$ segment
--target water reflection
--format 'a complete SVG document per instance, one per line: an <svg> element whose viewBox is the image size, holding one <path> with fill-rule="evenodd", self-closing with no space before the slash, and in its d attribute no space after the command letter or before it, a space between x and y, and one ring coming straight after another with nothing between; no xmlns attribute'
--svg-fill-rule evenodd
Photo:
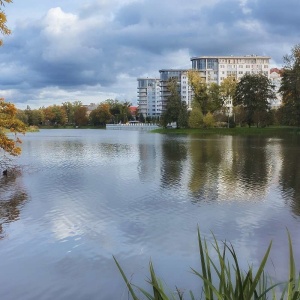
<svg viewBox="0 0 300 300"><path fill-rule="evenodd" d="M175 139L173 138L165 137L161 145L162 149L161 175L161 181L162 187L166 187L171 186L178 184L181 180L183 173L184 162L187 158L187 149L185 140Z"/></svg>
<svg viewBox="0 0 300 300"><path fill-rule="evenodd" d="M300 215L300 160L299 149L300 137L288 140L287 140L282 147L281 153L282 157L282 168L280 174L280 182L282 190L282 194L284 199L290 206L295 215Z"/></svg>
<svg viewBox="0 0 300 300"><path fill-rule="evenodd" d="M190 190L194 197L194 202L196 202L207 199L211 201L215 200L218 196L219 175L219 170L220 164L222 160L222 154L223 150L218 144L220 143L215 139L191 139L188 145L190 161L190 175L189 182L188 186Z"/></svg>
<svg viewBox="0 0 300 300"><path fill-rule="evenodd" d="M15 221L19 219L20 214L22 207L28 199L28 196L25 190L18 184L17 180L20 175L21 171L17 169L10 169L7 176L1 176L0 179L0 239L3 239L5 236L5 225Z"/></svg>
<svg viewBox="0 0 300 300"><path fill-rule="evenodd" d="M212 230L219 241L226 239L233 243L243 260L241 264L255 263L260 261L269 241L274 238L274 261L285 257L286 227L290 228L296 253L300 250L299 229L299 151L300 143L287 142L289 140L211 136L174 136L125 132L55 130L26 135L23 141L23 150L19 165L29 165L34 172L29 176L27 172L9 182L4 182L5 178L0 178L0 206L2 234L11 238L1 239L0 256L1 279L0 298L10 295L10 299L124 299L125 285L111 257L116 256L129 276L135 274L134 283L138 280L144 288L148 262L151 257L160 274L170 288L179 283L182 288L194 290L198 283L187 277L189 267L199 266L196 229L198 223L205 237L209 237ZM283 262L278 273L284 274L287 265Z"/></svg>

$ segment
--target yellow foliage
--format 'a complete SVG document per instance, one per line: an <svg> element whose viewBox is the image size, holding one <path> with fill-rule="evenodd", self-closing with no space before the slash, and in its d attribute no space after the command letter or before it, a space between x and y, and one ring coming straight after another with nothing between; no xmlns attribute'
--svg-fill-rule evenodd
<svg viewBox="0 0 300 300"><path fill-rule="evenodd" d="M21 140L17 137L17 133L25 134L26 127L25 124L16 118L17 109L14 105L10 103L6 103L3 98L0 98L0 147L7 153L14 156L17 156L21 154L21 149L18 144L21 144Z"/></svg>
<svg viewBox="0 0 300 300"><path fill-rule="evenodd" d="M0 0L0 29L0 33L5 35L9 35L11 32L6 25L7 20L6 15L2 9L1 8L1 7L5 5L5 3L3 2L10 3L13 1L11 0ZM3 44L2 39L0 39L0 46Z"/></svg>

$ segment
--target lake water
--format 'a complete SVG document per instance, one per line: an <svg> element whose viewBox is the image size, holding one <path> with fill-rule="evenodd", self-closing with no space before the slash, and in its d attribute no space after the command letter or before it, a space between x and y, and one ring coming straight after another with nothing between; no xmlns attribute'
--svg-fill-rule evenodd
<svg viewBox="0 0 300 300"><path fill-rule="evenodd" d="M269 272L279 280L286 280L288 257L287 228L292 237L298 271L300 267L300 137L285 138L165 135L134 131L78 130L42 130L37 133L29 133L23 137L22 156L13 160L22 168L18 174L0 178L0 299L128 299L127 289L113 260L115 256L132 282L147 288L148 266L150 258L158 274L171 290L175 290L175 285L187 293L190 288L197 294L200 289L199 281L190 271L190 267L201 270L197 245L197 226L199 225L202 235L212 242L212 231L219 241L229 240L236 249L242 267L246 268L249 263L257 265L265 252L270 241L274 240L268 266Z"/></svg>

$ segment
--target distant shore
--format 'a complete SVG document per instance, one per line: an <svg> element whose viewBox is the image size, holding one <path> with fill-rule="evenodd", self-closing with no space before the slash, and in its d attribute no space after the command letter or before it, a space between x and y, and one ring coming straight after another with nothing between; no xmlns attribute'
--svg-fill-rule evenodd
<svg viewBox="0 0 300 300"><path fill-rule="evenodd" d="M262 128L252 127L250 128L246 127L226 128L211 128L189 129L168 129L162 128L151 131L155 133L170 134L196 134L205 135L209 134L226 135L240 135L247 136L251 135L264 136L275 136L296 135L300 135L300 127L295 127L271 126L269 127Z"/></svg>

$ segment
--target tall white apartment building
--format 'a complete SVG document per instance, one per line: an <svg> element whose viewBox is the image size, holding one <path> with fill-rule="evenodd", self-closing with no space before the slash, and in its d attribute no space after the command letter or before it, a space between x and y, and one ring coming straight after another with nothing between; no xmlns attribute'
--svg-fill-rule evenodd
<svg viewBox="0 0 300 300"><path fill-rule="evenodd" d="M169 79L174 78L176 78L177 81L178 91L181 97L181 101L185 102L188 108L191 108L192 94L192 90L188 82L187 69L161 69L163 70L159 70L160 74L161 97L162 106L162 110L163 112L166 108L167 101L170 94L170 93L167 86Z"/></svg>
<svg viewBox="0 0 300 300"><path fill-rule="evenodd" d="M160 80L155 78L139 78L137 79L138 83L138 89L137 91L138 95L138 99L139 113L142 113L144 117L156 117L161 115L162 108L162 104L160 94Z"/></svg>
<svg viewBox="0 0 300 300"><path fill-rule="evenodd" d="M192 69L198 70L203 78L205 78L207 83L214 82L220 84L225 78L229 76L233 76L239 79L246 74L256 74L261 73L269 78L270 67L269 66L270 57L266 56L248 55L244 56L207 56L193 57L191 58L192 64Z"/></svg>

